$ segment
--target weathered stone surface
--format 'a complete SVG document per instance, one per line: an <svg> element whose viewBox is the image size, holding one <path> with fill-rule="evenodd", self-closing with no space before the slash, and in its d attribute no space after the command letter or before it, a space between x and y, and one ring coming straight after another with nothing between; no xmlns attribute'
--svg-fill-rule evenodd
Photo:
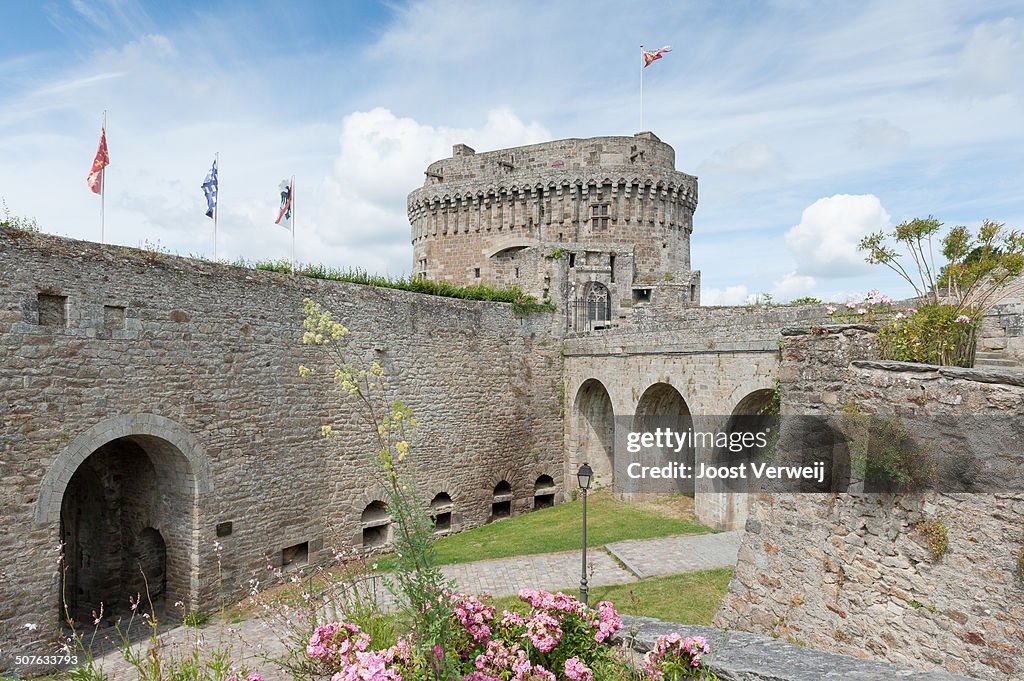
<svg viewBox="0 0 1024 681"><path fill-rule="evenodd" d="M559 417L562 360L549 313L521 317L504 304L464 301L251 270L137 250L39 235L0 235L0 477L0 550L4 557L0 578L0 669L14 653L43 654L58 622L59 584L57 568L62 499L69 482L95 450L116 439L120 448L95 464L93 489L104 489L105 499L83 497L81 521L106 538L82 559L98 562L104 578L84 589L106 589L126 605L130 584L122 575L137 573L116 560L153 560L159 548L149 527L166 541L168 598L203 609L242 592L250 578L266 581L268 570L304 560L313 565L330 561L334 551L363 544L364 509L383 494L374 484L367 456L374 446L353 405L333 387L328 366L308 380L299 376L298 365L318 366L320 358L302 342L303 298L319 300L350 328L353 355L383 364L391 389L412 407L421 423L415 442L416 475L425 504L442 491L451 497L452 527L456 530L488 522L495 485L508 481L513 514L532 509L535 482L545 474L554 481L557 500L563 497L562 423ZM319 437L322 425L332 425L343 437L329 442ZM44 298L47 325L40 325L39 295L62 297L63 304ZM153 464L127 469L116 463L148 460ZM217 525L232 522L231 535L218 537ZM118 546L111 534L128 533Z"/></svg>
<svg viewBox="0 0 1024 681"><path fill-rule="evenodd" d="M1015 558L1024 542L1024 493L963 493L877 494L851 493L762 494L755 496L734 579L713 624L799 641L815 648L878 658L913 667L935 667L984 679L1019 678L1024 672L1022 587ZM1013 432L1024 416L1024 388L1013 379L1021 374L878 361L874 333L849 329L787 337L781 363L783 414L807 414L830 418L848 408L866 414L928 417L934 432L916 435L940 467L985 454L998 456L984 462L1006 480L1020 480L1022 450L1011 443L993 452L991 442L1013 442ZM924 522L939 522L947 529L948 550L934 558L919 527ZM848 461L851 453L845 437L836 436L831 452L837 461ZM979 423L979 428L961 434L957 429L961 423ZM777 581L758 578L766 575L779 577Z"/></svg>
<svg viewBox="0 0 1024 681"><path fill-rule="evenodd" d="M867 660L816 650L760 635L726 631L710 627L670 623L651 618L623 616L624 629L618 634L619 640L639 652L645 653L651 650L659 637L677 632L682 636L704 636L712 647L711 669L724 681L820 681L830 679L849 681L880 681L884 679L907 679L913 681L963 681L973 678L949 673L941 669L923 671L881 662Z"/></svg>

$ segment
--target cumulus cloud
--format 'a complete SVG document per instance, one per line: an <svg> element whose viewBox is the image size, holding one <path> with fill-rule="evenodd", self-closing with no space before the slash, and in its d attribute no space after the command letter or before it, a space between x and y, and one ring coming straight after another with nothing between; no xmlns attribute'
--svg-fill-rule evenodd
<svg viewBox="0 0 1024 681"><path fill-rule="evenodd" d="M337 227L320 235L328 245L339 246L379 247L389 249L387 266L391 271L408 269L411 250L405 199L411 190L423 184L423 172L431 162L451 156L453 143L465 143L480 151L484 151L540 142L551 138L551 133L538 123L526 123L508 109L491 110L483 124L475 128L437 127L421 123L411 117L400 117L384 107L345 116L339 138L340 152L334 163L333 174L326 181L328 209L335 218Z"/></svg>
<svg viewBox="0 0 1024 681"><path fill-rule="evenodd" d="M804 275L800 275L795 272L791 272L775 282L773 286L772 293L773 299L778 302L788 302L794 299L811 295L815 292L818 283L814 277Z"/></svg>
<svg viewBox="0 0 1024 681"><path fill-rule="evenodd" d="M742 305L752 302L753 297L746 285L737 285L724 288L702 288L701 293L701 306L729 306Z"/></svg>
<svg viewBox="0 0 1024 681"><path fill-rule="evenodd" d="M800 223L786 232L786 243L798 263L797 271L802 275L830 278L854 275L865 272L869 266L864 262L863 255L857 251L857 244L863 236L876 231L887 229L890 225L890 217L876 195L854 195L839 194L817 200L803 211Z"/></svg>

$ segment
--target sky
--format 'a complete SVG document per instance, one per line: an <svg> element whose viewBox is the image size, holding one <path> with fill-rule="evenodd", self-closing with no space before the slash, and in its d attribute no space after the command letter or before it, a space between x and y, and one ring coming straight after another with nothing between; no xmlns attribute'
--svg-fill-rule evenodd
<svg viewBox="0 0 1024 681"><path fill-rule="evenodd" d="M217 152L220 159L219 259L289 259L292 235L275 224L281 180L295 175L296 259L395 275L409 273L412 255L405 200L431 161L450 156L452 143L465 143L481 151L564 138L635 134L639 129L640 44L673 49L644 72L644 126L675 148L677 169L699 177L699 200L692 238L692 265L702 271L703 304L742 304L765 292L778 302L809 295L831 300L855 298L874 288L899 298L912 290L881 267L866 264L855 246L863 235L931 214L949 226L991 219L1024 229L1024 2L883 1L669 2L500 2L437 0L406 2L136 2L129 0L0 2L0 194L11 214L35 218L46 232L95 241L100 239L100 200L86 185L105 109L110 160L105 203L105 241L211 258L214 237L200 186Z"/></svg>

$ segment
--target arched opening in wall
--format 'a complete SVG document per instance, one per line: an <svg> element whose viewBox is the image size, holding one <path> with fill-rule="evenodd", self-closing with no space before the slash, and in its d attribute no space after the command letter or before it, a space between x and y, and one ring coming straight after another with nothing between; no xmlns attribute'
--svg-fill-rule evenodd
<svg viewBox="0 0 1024 681"><path fill-rule="evenodd" d="M688 467L692 472L695 462L695 449L692 437L685 435L693 430L691 412L685 400L675 387L667 383L658 382L648 387L638 400L633 423L633 432L656 434L658 430L669 430L683 438L683 442L674 446L667 443L663 448L649 448L648 457L652 464L663 466L673 463ZM694 494L694 481L692 476L686 477L681 476L675 479L671 492L687 494ZM658 491L668 491L659 486Z"/></svg>
<svg viewBox="0 0 1024 681"><path fill-rule="evenodd" d="M585 380L578 390L574 402L574 412L572 421L575 467L587 462L594 471L593 486L609 486L613 485L614 464L615 422L612 403L607 390L601 382L595 379Z"/></svg>
<svg viewBox="0 0 1024 681"><path fill-rule="evenodd" d="M366 550L382 547L391 542L392 520L387 506L383 501L375 500L366 506L361 515L362 539L362 547Z"/></svg>
<svg viewBox="0 0 1024 681"><path fill-rule="evenodd" d="M769 459L778 436L778 418L773 412L772 405L774 397L774 391L770 389L758 389L748 394L737 403L729 417L725 429L729 444L717 448L714 453L713 466L737 466L743 464L747 468L754 462L761 463ZM714 480L714 490L721 492L749 492L750 476L746 479L727 478ZM768 447L758 447L757 433L762 433L762 441L767 442Z"/></svg>
<svg viewBox="0 0 1024 681"><path fill-rule="evenodd" d="M164 439L144 434L116 438L93 451L76 469L62 494L60 509L60 538L64 548L58 597L61 616L80 622L93 620L92 613L102 610L108 623L130 612L129 598L141 594L144 602L151 601L158 615L174 616L174 610L165 604L190 600L192 551L196 490L191 465L179 449Z"/></svg>
<svg viewBox="0 0 1024 681"><path fill-rule="evenodd" d="M786 485L786 491L821 493L848 493L851 482L851 464L846 438L835 429L828 418L817 416L788 416L782 421L776 459L782 465L808 467L820 466L821 471L820 480L802 479L796 484Z"/></svg>
<svg viewBox="0 0 1024 681"><path fill-rule="evenodd" d="M508 481L502 480L494 487L492 500L490 521L511 517L512 513L512 507L513 493L511 485Z"/></svg>
<svg viewBox="0 0 1024 681"><path fill-rule="evenodd" d="M433 534L448 534L452 528L452 516L454 505L449 494L445 492L440 492L430 501L430 513L433 523Z"/></svg>
<svg viewBox="0 0 1024 681"><path fill-rule="evenodd" d="M548 475L542 475L535 481L534 492L534 510L553 507L555 503L556 486L552 477Z"/></svg>

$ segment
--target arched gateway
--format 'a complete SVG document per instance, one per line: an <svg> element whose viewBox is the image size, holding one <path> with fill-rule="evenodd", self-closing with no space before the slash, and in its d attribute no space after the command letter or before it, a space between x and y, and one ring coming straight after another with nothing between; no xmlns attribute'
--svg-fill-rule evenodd
<svg viewBox="0 0 1024 681"><path fill-rule="evenodd" d="M133 414L105 419L77 437L61 451L43 479L36 509L36 523L56 527L63 547L64 559L54 601L62 618L67 615L78 621L88 621L93 612L115 616L129 609L129 598L141 593L145 601L147 592L156 605L181 601L194 608L199 598L199 498L210 491L210 470L205 454L195 439L176 422L153 414Z"/></svg>

